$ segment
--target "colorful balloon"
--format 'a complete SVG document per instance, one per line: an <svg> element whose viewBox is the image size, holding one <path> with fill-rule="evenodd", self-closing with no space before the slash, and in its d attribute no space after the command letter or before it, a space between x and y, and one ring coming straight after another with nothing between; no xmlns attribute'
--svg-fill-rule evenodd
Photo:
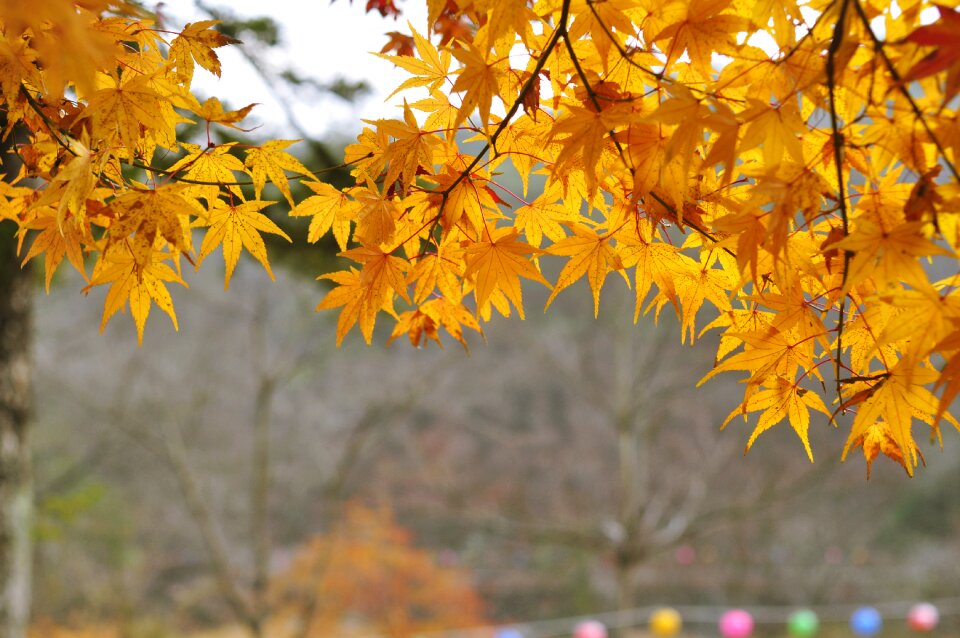
<svg viewBox="0 0 960 638"><path fill-rule="evenodd" d="M682 619L680 614L674 609L666 607L655 610L652 614L649 621L649 626L651 633L661 638L668 638L677 634L682 627Z"/></svg>
<svg viewBox="0 0 960 638"><path fill-rule="evenodd" d="M802 609L794 612L789 616L787 624L789 634L794 638L810 638L816 634L819 627L819 620L817 614L811 610L807 609Z"/></svg>
<svg viewBox="0 0 960 638"><path fill-rule="evenodd" d="M920 632L928 632L934 629L937 625L939 621L939 611L933 604L927 603L918 603L910 608L907 618L907 623L910 629Z"/></svg>
<svg viewBox="0 0 960 638"><path fill-rule="evenodd" d="M740 609L733 609L725 612L722 616L719 622L719 628L721 635L725 638L748 638L752 633L754 626L754 622L752 617L747 611Z"/></svg>
<svg viewBox="0 0 960 638"><path fill-rule="evenodd" d="M600 621L591 620L580 622L576 627L573 634L574 638L607 638L607 629Z"/></svg>
<svg viewBox="0 0 960 638"><path fill-rule="evenodd" d="M874 607L862 607L855 610L851 616L850 621L850 625L853 632L859 636L868 637L874 636L881 631L883 623L880 613Z"/></svg>

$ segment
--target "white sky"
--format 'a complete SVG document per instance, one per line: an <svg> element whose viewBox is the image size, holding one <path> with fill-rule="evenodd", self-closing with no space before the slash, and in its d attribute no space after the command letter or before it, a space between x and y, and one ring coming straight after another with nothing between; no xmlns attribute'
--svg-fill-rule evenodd
<svg viewBox="0 0 960 638"><path fill-rule="evenodd" d="M299 75L327 82L342 77L351 81L365 79L374 91L350 104L334 95L320 94L305 88L299 96L290 96L299 123L319 140L351 142L362 127L361 119L398 118L403 114L394 105L402 100L398 95L385 104L386 97L407 75L387 61L370 54L379 51L387 40L385 33L389 31L409 32L407 20L421 33L426 33L426 3L419 0L396 0L404 15L398 21L365 11L366 0L337 0L332 3L328 0L235 0L229 3L207 0L210 7L221 8L243 17L270 16L280 25L282 44L270 62L277 69L294 68ZM260 103L245 122L250 125L263 125L257 132L270 137L293 137L278 98L232 45L216 50L222 62L222 75L219 79L198 67L193 87L200 96L216 96L229 103L231 108L238 108L250 103ZM170 29L208 17L197 10L192 0L165 0L161 8Z"/></svg>

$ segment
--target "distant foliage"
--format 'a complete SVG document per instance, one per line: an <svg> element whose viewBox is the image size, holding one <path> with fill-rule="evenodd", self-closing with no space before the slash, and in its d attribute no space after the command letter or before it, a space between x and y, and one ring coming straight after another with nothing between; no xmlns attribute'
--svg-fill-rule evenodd
<svg viewBox="0 0 960 638"><path fill-rule="evenodd" d="M378 634L399 638L411 638L419 633L486 624L481 598L472 585L468 570L452 565L442 566L435 555L414 545L410 532L397 524L389 510L352 504L347 507L343 523L333 533L314 537L298 552L289 568L274 580L274 607L278 610L271 625L278 636L290 634L307 638Z"/></svg>
<svg viewBox="0 0 960 638"><path fill-rule="evenodd" d="M356 183L340 191L315 179L287 150L288 140L251 146L188 143L180 137L187 121L235 128L251 107L229 112L214 98L201 104L189 91L196 66L220 74L216 49L233 41L208 20L169 30L130 5L100 1L39 0L26 12L20 2L0 2L0 95L23 168L17 181L0 186L0 216L19 224L24 260L44 258L48 281L64 258L87 277L88 287L108 285L104 321L128 307L141 335L153 304L176 320L168 284L183 284L182 261L197 265L219 248L226 263L225 286L244 249L271 272L262 233L287 236L265 213L264 186L270 181L293 207L292 215L310 217L309 242L331 233L354 266L324 276L335 284L318 308L339 308L338 342L356 325L369 343L378 317L393 317L392 339L405 336L415 345L441 340L442 330L462 344L495 313L525 315L522 279L551 288L548 307L560 291L586 278L596 314L606 276L616 272L636 291L635 317L673 307L686 342L713 328L722 332L714 373L739 372L745 385L742 403L728 418L756 419L747 447L766 430L786 420L813 459L808 440L811 410L832 418L853 413L844 453L861 447L869 465L881 451L912 473L924 459L914 437L914 424L938 441L941 420L960 428L948 409L960 391L960 299L957 292L960 234L959 11L921 1L857 0L607 0L428 0L428 29L391 32L383 54L405 77L397 88L407 99L396 119L371 121L345 153ZM289 178L304 179L313 194L296 203L287 184ZM498 178L508 165L519 172L523 189L514 193ZM559 262L559 277L550 282L540 268L547 259ZM370 1L367 9L396 15L394 2ZM533 196L530 180L546 181Z"/></svg>

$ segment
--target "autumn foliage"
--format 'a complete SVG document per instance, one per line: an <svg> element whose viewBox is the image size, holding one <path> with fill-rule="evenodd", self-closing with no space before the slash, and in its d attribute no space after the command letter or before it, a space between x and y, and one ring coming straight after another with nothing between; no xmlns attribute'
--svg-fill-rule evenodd
<svg viewBox="0 0 960 638"><path fill-rule="evenodd" d="M103 320L128 307L141 335L152 304L176 321L168 284L184 284L182 262L198 265L218 248L226 261L226 284L243 249L269 269L262 233L284 234L264 212L263 185L274 182L296 216L310 217L309 242L332 233L352 267L323 276L335 285L318 307L339 310L338 342L355 326L370 343L378 317L393 320L392 339L405 336L416 346L447 334L463 344L494 314L524 316L523 280L549 288L548 308L560 291L586 278L598 313L602 286L614 272L636 291L635 317L672 308L679 317L682 339L691 341L710 329L722 334L714 374L733 371L744 381L743 402L726 419L756 419L748 448L763 431L786 421L813 459L807 436L813 411L850 426L844 454L861 447L869 464L882 451L911 473L923 459L914 434L939 438L942 421L960 427L948 409L960 390L960 306L957 251L960 246L960 125L957 118L960 65L958 10L914 0L603 0L428 0L429 23L391 34L383 55L398 67L398 118L369 122L346 153L356 184L341 191L319 181L276 140L257 147L188 143L179 136L188 120L210 126L235 126L249 108L227 112L215 98L202 104L189 93L195 67L221 72L215 49L230 42L209 20L170 30L128 6L100 0L42 0L28 14L10 0L1 3L0 80L8 127L24 165L17 183L2 185L2 216L19 225L24 260L43 258L49 278L65 257L94 286L109 286ZM302 178L313 193L297 203L285 183ZM510 190L501 177L510 169L519 173L522 189ZM392 14L394 3L373 3L367 7ZM555 280L543 274L547 262L557 263Z"/></svg>
<svg viewBox="0 0 960 638"><path fill-rule="evenodd" d="M397 524L389 510L352 503L347 506L343 522L331 533L316 536L295 556L289 569L278 575L273 585L275 611L271 626L276 636L295 635L303 638L376 634L401 638L410 638L424 632L485 625L482 602L467 571L452 565L442 566L431 553L415 546L410 532Z"/></svg>

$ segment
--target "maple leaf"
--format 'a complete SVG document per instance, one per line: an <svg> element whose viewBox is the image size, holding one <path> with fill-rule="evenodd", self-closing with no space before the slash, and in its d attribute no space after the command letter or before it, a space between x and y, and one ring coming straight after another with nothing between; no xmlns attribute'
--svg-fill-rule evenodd
<svg viewBox="0 0 960 638"><path fill-rule="evenodd" d="M720 427L724 428L735 415L742 414L746 421L749 412L763 411L747 442L745 452L749 451L758 437L775 425L786 419L800 439L811 463L814 459L808 435L810 418L809 412L812 408L830 418L831 414L819 395L781 377L775 377L770 381L763 382L764 389L751 393L744 404L734 409Z"/></svg>
<svg viewBox="0 0 960 638"><path fill-rule="evenodd" d="M100 90L91 95L80 118L92 120L94 129L100 132L107 144L121 144L131 151L136 148L141 136L141 128L163 130L172 128L174 123L169 121L166 116L169 112L164 107L165 97L159 94L152 84L153 78L147 76L125 75L123 80L110 79L112 86Z"/></svg>
<svg viewBox="0 0 960 638"><path fill-rule="evenodd" d="M739 333L727 335L737 338L744 343L744 350L729 357L721 362L698 382L698 386L722 371L741 370L750 372L750 382L757 385L772 377L792 379L797 377L798 371L810 369L813 363L813 352L812 341L793 330L781 331L772 325L760 331Z"/></svg>
<svg viewBox="0 0 960 638"><path fill-rule="evenodd" d="M86 202L97 184L97 177L95 173L98 164L86 144L76 140L70 145L74 155L63 168L53 179L37 201L35 206L42 206L56 202L58 224L62 224L67 213L73 213L82 219Z"/></svg>
<svg viewBox="0 0 960 638"><path fill-rule="evenodd" d="M112 218L107 234L109 243L121 242L134 233L144 235L148 242L154 243L158 237L171 244L178 252L187 252L192 250L192 239L189 226L190 217L204 210L195 200L191 200L186 194L188 187L183 184L174 183L161 185L153 189L139 189L131 190L113 199L99 214Z"/></svg>
<svg viewBox="0 0 960 638"><path fill-rule="evenodd" d="M868 219L861 218L853 232L843 239L830 245L830 249L845 249L853 253L846 279L847 291L867 277L876 277L879 285L896 281L917 282L925 280L925 275L916 257L938 255L954 256L953 252L939 246L922 235L922 222L908 222L889 229Z"/></svg>
<svg viewBox="0 0 960 638"><path fill-rule="evenodd" d="M341 250L346 250L347 240L350 229L350 220L354 215L358 206L348 195L338 190L331 185L323 182L308 181L303 183L317 194L305 198L290 211L290 216L311 216L307 240L312 243L316 242L332 228Z"/></svg>
<svg viewBox="0 0 960 638"><path fill-rule="evenodd" d="M59 216L50 209L39 209L32 219L22 224L20 232L22 238L29 231L39 231L35 236L29 249L22 261L22 266L39 255L44 254L45 290L49 293L53 276L65 256L78 272L87 278L83 255L83 247L93 242L89 227L68 215L61 223Z"/></svg>
<svg viewBox="0 0 960 638"><path fill-rule="evenodd" d="M353 166L353 174L359 182L377 179L386 165L385 151L389 144L388 136L385 131L365 127L357 137L358 143L347 145L344 154L344 163Z"/></svg>
<svg viewBox="0 0 960 638"><path fill-rule="evenodd" d="M379 120L375 123L379 129L394 138L385 151L384 158L388 163L388 169L384 179L384 183L392 183L399 177L401 181L401 189L406 190L412 185L420 168L432 171L434 149L440 141L437 137L421 130L409 106L404 101L404 121L392 120Z"/></svg>
<svg viewBox="0 0 960 638"><path fill-rule="evenodd" d="M869 461L871 455L876 456L875 449L879 449L902 465L907 473L911 476L921 457L912 434L913 419L926 423L936 432L936 416L938 412L938 399L923 385L936 381L937 375L930 367L914 364L908 360L901 360L882 379L853 398L857 401L857 412L843 452L843 459L855 445L861 445ZM960 430L960 423L950 416L950 423ZM874 447L868 448L864 441L870 441ZM848 400L845 405L850 405L853 400Z"/></svg>
<svg viewBox="0 0 960 638"><path fill-rule="evenodd" d="M194 23L188 23L170 45L169 58L170 62L176 69L178 79L181 83L189 85L193 77L194 71L194 62L218 77L221 75L221 66L219 58L213 49L229 44L236 44L241 42L212 28L221 22L217 20L204 20Z"/></svg>
<svg viewBox="0 0 960 638"><path fill-rule="evenodd" d="M248 150L245 159L244 164L250 171L254 185L255 199L259 199L267 178L279 189L291 206L295 206L285 171L310 176L312 172L296 158L283 150L299 140L272 140L259 147L255 147Z"/></svg>
<svg viewBox="0 0 960 638"><path fill-rule="evenodd" d="M229 204L220 200L216 200L205 223L209 228L203 238L197 265L217 247L222 246L225 265L224 290L228 288L231 277L243 248L261 263L270 278L274 279L267 256L266 246L261 236L263 232L279 235L288 241L293 241L275 222L259 211L273 203L258 200Z"/></svg>
<svg viewBox="0 0 960 638"><path fill-rule="evenodd" d="M561 186L555 183L533 202L516 210L515 226L518 230L522 231L530 244L535 247L539 248L543 242L544 235L553 242L559 241L568 236L562 224L574 222L577 217L563 205L556 203L561 197Z"/></svg>
<svg viewBox="0 0 960 638"><path fill-rule="evenodd" d="M438 194L432 195L438 206L442 204L442 220L444 228L452 228L457 226L461 219L465 215L471 227L478 232L485 227L485 211L495 211L499 210L484 177L474 172L466 178L461 178L460 173L449 169L443 173L429 178L437 183L437 188L433 192Z"/></svg>
<svg viewBox="0 0 960 638"><path fill-rule="evenodd" d="M387 188L382 191L369 179L366 186L353 188L348 191L350 195L357 203L357 218L358 222L355 237L365 244L372 245L379 245L389 242L393 239L396 227L396 219L399 214L399 208L391 196L387 194Z"/></svg>
<svg viewBox="0 0 960 638"><path fill-rule="evenodd" d="M478 310L485 307L492 294L498 290L502 291L517 310L518 314L523 318L522 292L519 277L523 277L550 286L537 268L526 256L540 251L529 244L518 241L518 231L512 227L493 228L487 225L484 240L479 241L465 249L466 265L464 278L475 278L475 294Z"/></svg>
<svg viewBox="0 0 960 638"><path fill-rule="evenodd" d="M418 259L414 267L409 273L407 283L415 285L413 297L414 303L423 304L435 290L439 290L440 294L449 299L459 299L462 295L462 285L460 281L463 275L462 258L462 251L458 245L449 243L441 246L436 253L424 255Z"/></svg>
<svg viewBox="0 0 960 638"><path fill-rule="evenodd" d="M405 89L425 86L432 91L438 89L446 80L452 58L449 50L444 49L442 53L408 23L413 36L414 44L420 59L405 55L393 55L377 54L381 58L388 60L414 75L403 82L388 98Z"/></svg>
<svg viewBox="0 0 960 638"><path fill-rule="evenodd" d="M388 41L383 47L380 52L382 54L388 54L393 50L397 56L414 56L415 50L415 45L413 37L397 31L392 31L387 33Z"/></svg>
<svg viewBox="0 0 960 638"><path fill-rule="evenodd" d="M575 235L556 242L547 249L550 254L570 257L560 274L551 294L546 303L548 308L558 293L586 275L593 294L595 316L598 316L600 290L608 273L614 270L623 270L623 263L611 244L611 237L607 235L599 235L590 229L575 223L571 228Z"/></svg>
<svg viewBox="0 0 960 638"><path fill-rule="evenodd" d="M482 121L488 121L493 98L499 94L503 73L500 60L489 51L481 50L472 43L468 42L466 48L457 48L452 50L452 54L463 64L451 91L465 93L454 124L458 125L476 109Z"/></svg>
<svg viewBox="0 0 960 638"><path fill-rule="evenodd" d="M236 125L236 124L244 119L257 104L256 103L250 104L240 109L229 111L224 110L223 105L219 99L215 97L208 98L202 105L191 94L191 110L209 123L217 123L228 127L245 132L249 132L253 129L244 129Z"/></svg>
<svg viewBox="0 0 960 638"><path fill-rule="evenodd" d="M679 303L674 280L680 273L696 268L696 262L680 252L676 246L653 240L649 222L644 221L634 225L629 225L616 234L621 257L621 262L625 268L635 267L635 298L634 322L638 321L644 301L655 284L659 289L658 297L664 298L672 302L677 307Z"/></svg>
<svg viewBox="0 0 960 638"><path fill-rule="evenodd" d="M429 340L434 340L442 349L443 345L438 330L441 326L462 345L465 350L470 351L463 333L463 326L482 333L482 329L474 316L461 303L454 303L443 297L438 297L423 304L415 310L401 313L388 344L398 337L406 334L414 347L418 347Z"/></svg>
<svg viewBox="0 0 960 638"><path fill-rule="evenodd" d="M747 30L748 20L741 16L724 11L731 5L732 0L682 0L669 3L662 9L658 19L664 26L652 39L653 43L667 42L661 45L667 56L666 66L670 67L679 56L685 52L689 55L692 66L703 77L709 77L713 74L712 53L731 54L737 50L736 36L738 32Z"/></svg>
<svg viewBox="0 0 960 638"><path fill-rule="evenodd" d="M364 264L360 272L353 268L324 276L320 279L329 279L340 285L330 291L318 305L317 310L342 307L337 330L337 344L341 342L351 328L359 322L361 332L367 344L371 342L377 314L385 307L392 309L392 294L399 294L409 303L404 274L409 268L409 262L378 249L361 247L342 252L342 256Z"/></svg>
<svg viewBox="0 0 960 638"><path fill-rule="evenodd" d="M183 171L183 177L194 182L184 191L205 198L211 207L219 197L222 187L238 198L243 197L234 172L245 172L244 164L236 157L230 154L230 150L237 144L232 142L211 148L205 148L191 144L182 144L188 154L170 167L168 171L173 174Z"/></svg>
<svg viewBox="0 0 960 638"><path fill-rule="evenodd" d="M748 99L749 108L739 115L742 120L748 122L739 141L739 152L744 152L761 145L764 164L769 167L779 165L785 152L789 153L797 163L803 164L803 149L800 141L807 131L795 102L785 103L772 110L769 104L753 99Z"/></svg>
<svg viewBox="0 0 960 638"><path fill-rule="evenodd" d="M908 469L907 461L901 448L894 438L888 424L882 421L878 421L868 426L858 433L856 437L849 441L844 450L844 458L849 450L859 447L861 448L867 463L867 479L869 480L873 463L880 452L899 464L906 470L908 475L912 475L912 468ZM924 463L922 453L912 440L909 452L912 457L917 457Z"/></svg>
<svg viewBox="0 0 960 638"><path fill-rule="evenodd" d="M101 328L102 332L110 318L118 311L128 306L137 328L138 343L142 343L145 326L152 304L155 304L171 318L174 328L179 329L171 298L165 284L171 282L187 285L165 261L171 258L170 254L156 250L144 240L117 244L106 250L96 264L89 283L84 290L85 294L93 286L111 284L105 299Z"/></svg>
<svg viewBox="0 0 960 638"><path fill-rule="evenodd" d="M613 144L608 136L610 131L626 121L628 110L624 108L611 108L597 112L594 108L569 106L564 114L555 122L550 134L550 140L561 145L561 149L555 160L554 170L562 173L574 166L583 169L586 175L588 191L592 194L596 191L598 183L598 173L602 167L601 161L603 154Z"/></svg>

